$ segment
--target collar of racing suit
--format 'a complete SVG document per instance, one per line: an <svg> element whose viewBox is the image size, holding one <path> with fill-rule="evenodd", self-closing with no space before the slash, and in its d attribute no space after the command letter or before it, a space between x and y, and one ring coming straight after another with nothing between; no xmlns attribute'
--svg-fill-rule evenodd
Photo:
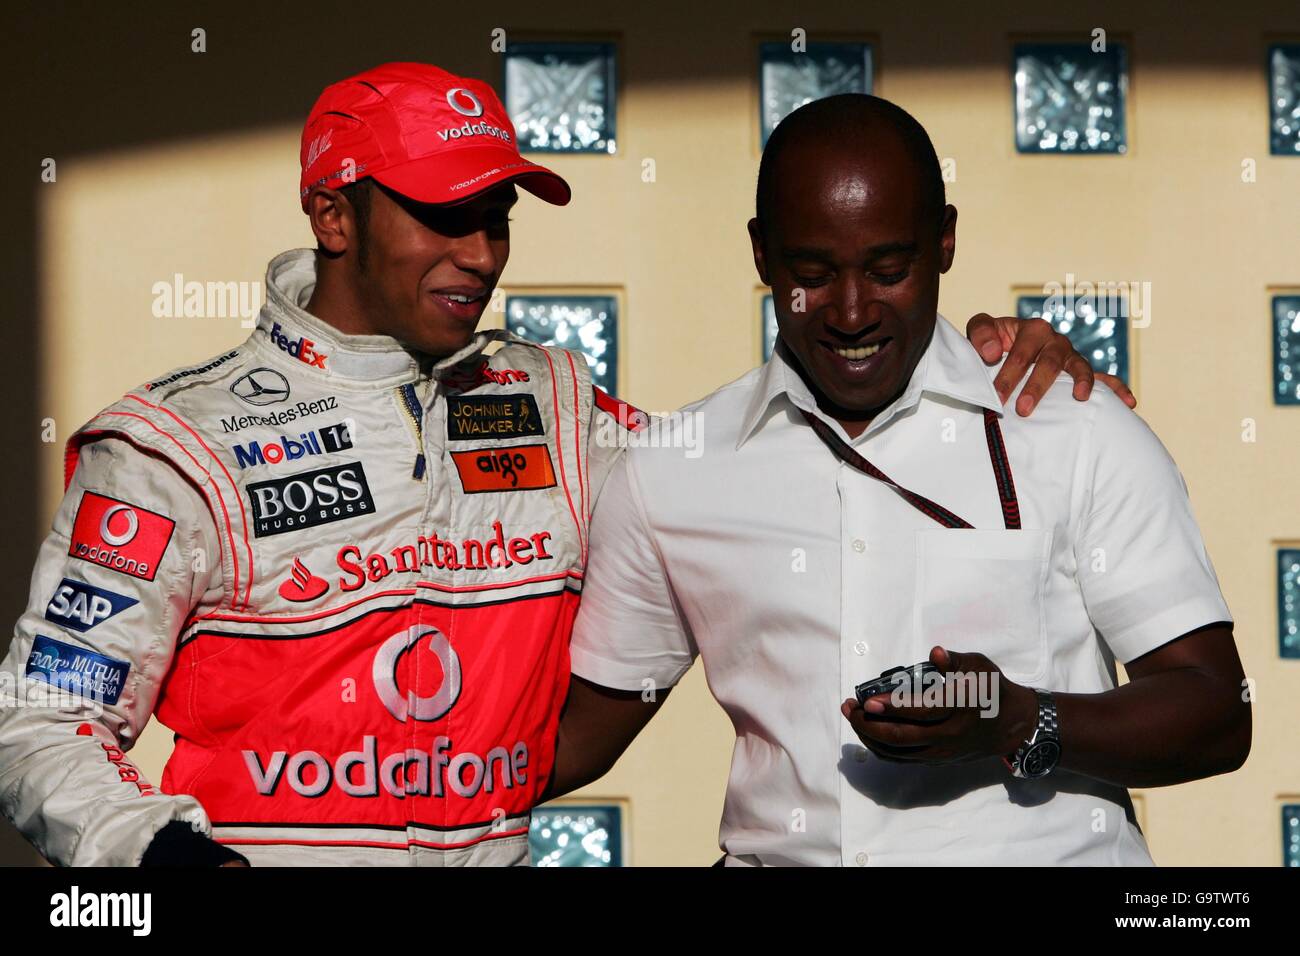
<svg viewBox="0 0 1300 956"><path fill-rule="evenodd" d="M251 338L251 345L272 360L296 359L305 373L377 387L390 387L421 379L431 374L434 378L487 348L493 341L517 341L517 337L503 330L478 331L469 344L455 354L431 363L430 357L408 348L395 338L382 335L346 335L305 310L316 282L314 250L297 248L276 256L269 264L266 279L266 300L257 319L257 331Z"/></svg>

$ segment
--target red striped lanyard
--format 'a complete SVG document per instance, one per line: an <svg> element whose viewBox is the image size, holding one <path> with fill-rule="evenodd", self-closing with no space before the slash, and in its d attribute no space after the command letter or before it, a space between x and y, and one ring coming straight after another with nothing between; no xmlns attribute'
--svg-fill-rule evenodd
<svg viewBox="0 0 1300 956"><path fill-rule="evenodd" d="M845 442L824 421L804 410L803 415L821 439L840 460L870 477L891 487L910 504L945 527L957 529L973 529L973 525L929 499L903 487L891 479ZM983 410L986 439L1006 528L1012 530L1021 529L1020 513L1011 469L997 415L989 409Z"/></svg>

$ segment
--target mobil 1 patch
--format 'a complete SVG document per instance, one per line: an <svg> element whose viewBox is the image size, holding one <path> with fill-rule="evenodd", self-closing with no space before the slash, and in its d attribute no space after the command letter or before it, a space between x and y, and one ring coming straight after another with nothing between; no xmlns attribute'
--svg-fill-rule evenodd
<svg viewBox="0 0 1300 956"><path fill-rule="evenodd" d="M454 441L544 436L544 427L535 398L529 393L509 395L476 395L452 396L448 398L448 441Z"/></svg>

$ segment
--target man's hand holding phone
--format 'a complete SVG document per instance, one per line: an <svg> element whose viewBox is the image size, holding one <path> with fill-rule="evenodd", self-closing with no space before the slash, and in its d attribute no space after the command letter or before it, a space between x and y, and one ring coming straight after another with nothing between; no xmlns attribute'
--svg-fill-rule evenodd
<svg viewBox="0 0 1300 956"><path fill-rule="evenodd" d="M845 699L840 708L865 747L882 760L940 765L1011 754L1033 731L1038 716L1035 691L1007 679L996 665L981 653L955 653L935 646L927 662L886 672L879 678L859 686L860 700Z"/></svg>

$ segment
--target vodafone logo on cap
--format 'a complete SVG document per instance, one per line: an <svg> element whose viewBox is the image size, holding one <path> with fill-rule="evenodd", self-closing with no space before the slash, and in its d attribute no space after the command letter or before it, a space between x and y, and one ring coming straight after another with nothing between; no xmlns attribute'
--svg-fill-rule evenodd
<svg viewBox="0 0 1300 956"><path fill-rule="evenodd" d="M113 571L150 581L154 580L158 563L167 547L175 526L171 519L134 505L91 492L85 492L75 517L68 554L72 556L101 566Z"/></svg>
<svg viewBox="0 0 1300 956"><path fill-rule="evenodd" d="M477 117L483 115L483 106L474 94L464 88L451 88L446 95L446 99L450 107L462 115L469 117ZM468 100L468 106L464 105L463 100Z"/></svg>

